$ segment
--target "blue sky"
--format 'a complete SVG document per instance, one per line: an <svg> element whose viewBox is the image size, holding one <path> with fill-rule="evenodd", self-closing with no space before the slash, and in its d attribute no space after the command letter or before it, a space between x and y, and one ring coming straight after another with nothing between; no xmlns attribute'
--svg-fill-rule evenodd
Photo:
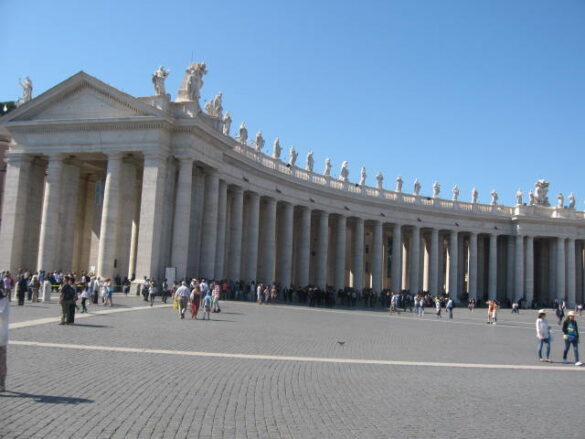
<svg viewBox="0 0 585 439"><path fill-rule="evenodd" d="M204 101L222 90L225 110L230 111L236 127L246 120L251 137L261 128L270 148L274 137L279 136L284 150L295 144L302 164L307 151L314 151L316 170L321 171L325 158L332 157L335 176L343 160L350 161L350 180L358 180L361 165L367 168L369 184L374 185L376 171L384 172L386 188L393 188L396 175L401 175L409 192L416 177L421 180L423 194L431 194L434 180L441 182L443 197L450 198L453 185L459 184L462 200L468 201L474 185L480 192L480 202L490 202L489 191L497 189L502 203L513 204L518 187L527 193L539 177L550 180L553 200L558 192L575 192L579 210L584 208L585 128L585 1L496 0L308 1L132 1L0 0L3 33L0 43L0 101L20 97L19 77L31 76L35 96L82 70L136 97L153 94L150 75L161 63L172 70L166 89L174 96L189 60L206 61L209 71L201 94Z"/></svg>

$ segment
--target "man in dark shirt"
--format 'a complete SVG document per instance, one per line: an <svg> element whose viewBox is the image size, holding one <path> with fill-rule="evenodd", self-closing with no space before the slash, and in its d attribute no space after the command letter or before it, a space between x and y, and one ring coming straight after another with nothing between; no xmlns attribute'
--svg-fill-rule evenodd
<svg viewBox="0 0 585 439"><path fill-rule="evenodd" d="M59 301L62 307L62 315L60 325L68 324L68 317L70 310L71 305L74 305L76 292L72 285L70 285L70 277L65 275L63 285L61 289Z"/></svg>

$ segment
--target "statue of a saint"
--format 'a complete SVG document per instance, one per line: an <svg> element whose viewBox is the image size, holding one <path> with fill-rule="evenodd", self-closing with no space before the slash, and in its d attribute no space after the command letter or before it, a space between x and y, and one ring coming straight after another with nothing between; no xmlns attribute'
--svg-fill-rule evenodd
<svg viewBox="0 0 585 439"><path fill-rule="evenodd" d="M383 190L383 182L384 178L382 173L380 172L378 172L376 176L377 184L377 189L379 190Z"/></svg>
<svg viewBox="0 0 585 439"><path fill-rule="evenodd" d="M246 145L247 143L248 133L245 122L242 122L239 128L239 134L237 139L240 144Z"/></svg>
<svg viewBox="0 0 585 439"><path fill-rule="evenodd" d="M367 176L365 167L362 167L361 169L360 176L359 186L363 186L365 185Z"/></svg>
<svg viewBox="0 0 585 439"><path fill-rule="evenodd" d="M223 134L227 136L229 136L230 135L230 131L232 120L229 112L226 112L223 119Z"/></svg>
<svg viewBox="0 0 585 439"><path fill-rule="evenodd" d="M550 184L547 180L539 179L535 184L534 196L535 198L535 204L541 206L550 206L549 200L547 194L548 196L549 184Z"/></svg>
<svg viewBox="0 0 585 439"><path fill-rule="evenodd" d="M259 130L256 135L255 142L255 148L257 152L261 152L265 144L265 141L262 135L262 131L260 130Z"/></svg>
<svg viewBox="0 0 585 439"><path fill-rule="evenodd" d="M213 98L211 106L211 112L207 112L209 114L220 119L221 120L223 115L222 98L222 93L220 92Z"/></svg>
<svg viewBox="0 0 585 439"><path fill-rule="evenodd" d="M166 96L165 81L170 74L170 70L165 70L162 64L152 75L152 80L156 96Z"/></svg>
<svg viewBox="0 0 585 439"><path fill-rule="evenodd" d="M471 196L472 204L477 204L478 200L478 194L479 196L478 190L474 187L472 190Z"/></svg>
<svg viewBox="0 0 585 439"><path fill-rule="evenodd" d="M296 161L298 156L298 152L295 149L293 145L289 150L289 164L291 167L295 166Z"/></svg>
<svg viewBox="0 0 585 439"><path fill-rule="evenodd" d="M331 169L331 159L326 157L325 164L323 175L327 177L330 177Z"/></svg>
<svg viewBox="0 0 585 439"><path fill-rule="evenodd" d="M306 159L306 170L311 172L313 171L314 163L313 153L312 151L308 153Z"/></svg>
<svg viewBox="0 0 585 439"><path fill-rule="evenodd" d="M342 164L340 171L339 180L346 182L348 181L349 170L348 169L348 162L346 161L345 160Z"/></svg>
<svg viewBox="0 0 585 439"><path fill-rule="evenodd" d="M523 205L523 192L520 190L522 189L518 189L516 193L516 205Z"/></svg>
<svg viewBox="0 0 585 439"><path fill-rule="evenodd" d="M559 208L563 208L564 206L564 197L562 193L559 193L557 196L557 207Z"/></svg>
<svg viewBox="0 0 585 439"><path fill-rule="evenodd" d="M576 201L575 197L573 193L570 193L568 197L569 202L568 207L570 209L574 209L575 207Z"/></svg>
<svg viewBox="0 0 585 439"><path fill-rule="evenodd" d="M280 144L278 136L274 141L273 146L273 158L278 160L280 158L282 150Z"/></svg>
<svg viewBox="0 0 585 439"><path fill-rule="evenodd" d="M32 98L32 89L33 87L32 82L28 76L25 76L24 81L20 80L19 81L19 82L23 89L23 94L21 100L22 104L23 103L29 102Z"/></svg>
<svg viewBox="0 0 585 439"><path fill-rule="evenodd" d="M440 185L436 180L433 184L432 189L433 187L433 198L435 199L439 198L441 187Z"/></svg>
<svg viewBox="0 0 585 439"><path fill-rule="evenodd" d="M491 193L491 205L496 207L498 199L499 198L497 192L494 190L492 190Z"/></svg>
<svg viewBox="0 0 585 439"><path fill-rule="evenodd" d="M402 192L403 180L400 175L396 179L396 181L395 192L399 192L398 193Z"/></svg>
<svg viewBox="0 0 585 439"><path fill-rule="evenodd" d="M417 177L414 182L414 187L413 194L417 196L421 195L420 194L421 189L421 185Z"/></svg>
<svg viewBox="0 0 585 439"><path fill-rule="evenodd" d="M460 191L457 185L455 185L452 190L452 201L458 201L458 196L459 198Z"/></svg>
<svg viewBox="0 0 585 439"><path fill-rule="evenodd" d="M534 206L535 204L535 197L533 191L529 191L529 204L530 206Z"/></svg>
<svg viewBox="0 0 585 439"><path fill-rule="evenodd" d="M203 87L204 83L202 79L207 72L205 63L197 63L191 62L186 70L178 92L177 101L193 101L198 102L200 98L200 89Z"/></svg>

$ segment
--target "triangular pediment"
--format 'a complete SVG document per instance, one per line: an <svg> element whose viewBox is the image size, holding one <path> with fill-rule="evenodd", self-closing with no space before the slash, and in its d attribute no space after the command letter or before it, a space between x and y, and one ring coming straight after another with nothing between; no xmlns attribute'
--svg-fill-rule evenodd
<svg viewBox="0 0 585 439"><path fill-rule="evenodd" d="M72 77L4 116L2 122L27 122L94 120L151 117L169 117L164 112L110 86L83 72L80 72Z"/></svg>

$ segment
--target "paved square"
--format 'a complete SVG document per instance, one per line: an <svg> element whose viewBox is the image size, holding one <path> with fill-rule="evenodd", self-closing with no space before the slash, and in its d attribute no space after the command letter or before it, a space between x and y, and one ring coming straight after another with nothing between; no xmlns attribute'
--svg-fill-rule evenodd
<svg viewBox="0 0 585 439"><path fill-rule="evenodd" d="M549 316L557 336L553 344L553 365L536 362L535 313L524 311L518 317L502 310L498 326L485 325L485 310L455 309L455 320L437 319L430 313L420 319L409 313L391 316L385 312L223 302L223 312L210 321L180 320L170 305L151 308L137 297L116 297L114 309L95 306L73 326L57 326L58 305L54 303L12 307L8 392L0 396L1 413L0 436L4 438L161 438L165 437L254 438L504 438L585 437L582 424L585 369L561 364L562 342L554 317ZM578 318L584 329L585 319Z"/></svg>

